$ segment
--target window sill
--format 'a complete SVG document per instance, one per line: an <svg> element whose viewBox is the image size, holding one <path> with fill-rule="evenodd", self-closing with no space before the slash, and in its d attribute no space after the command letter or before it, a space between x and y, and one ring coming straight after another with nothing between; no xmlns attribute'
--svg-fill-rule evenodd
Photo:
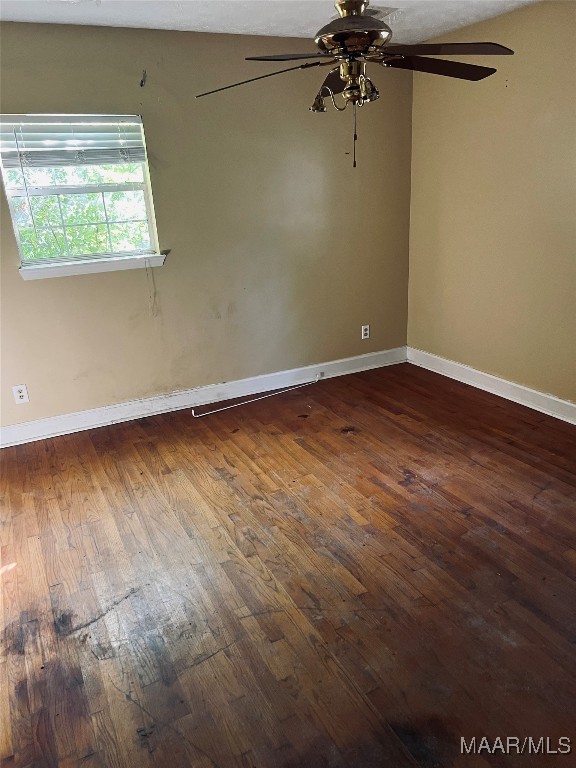
<svg viewBox="0 0 576 768"><path fill-rule="evenodd" d="M31 280L87 274L142 268L163 266L167 253L158 253L147 255L90 260L75 262L68 262L57 264L23 266L19 268L19 273L24 280Z"/></svg>

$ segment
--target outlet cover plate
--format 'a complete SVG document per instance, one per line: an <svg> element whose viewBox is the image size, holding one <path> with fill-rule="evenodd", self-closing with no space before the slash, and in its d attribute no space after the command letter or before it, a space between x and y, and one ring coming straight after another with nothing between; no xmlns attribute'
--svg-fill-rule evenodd
<svg viewBox="0 0 576 768"><path fill-rule="evenodd" d="M26 385L24 384L12 386L12 388L14 399L17 404L27 403L29 402L29 398Z"/></svg>

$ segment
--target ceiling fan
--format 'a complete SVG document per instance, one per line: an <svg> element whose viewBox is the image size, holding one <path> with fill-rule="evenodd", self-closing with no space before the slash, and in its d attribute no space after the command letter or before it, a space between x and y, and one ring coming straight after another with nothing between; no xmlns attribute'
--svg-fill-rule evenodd
<svg viewBox="0 0 576 768"><path fill-rule="evenodd" d="M199 94L198 98L290 71L320 66L333 66L318 91L310 110L314 112L326 112L325 97L329 97L337 110L344 111L349 104L353 105L355 123L356 107L379 99L379 92L366 73L367 64L374 64L389 68L405 69L472 81L479 81L495 73L494 68L443 59L427 57L441 55L509 55L515 53L510 49L497 43L487 42L445 43L428 43L408 45L389 45L393 32L387 24L378 18L379 12L366 11L370 0L334 0L339 16L320 29L313 38L320 52L305 54L287 54L247 57L250 61L289 61L315 59L302 64L266 74ZM334 97L341 93L343 102L339 106ZM356 141L356 126L354 126L354 141Z"/></svg>

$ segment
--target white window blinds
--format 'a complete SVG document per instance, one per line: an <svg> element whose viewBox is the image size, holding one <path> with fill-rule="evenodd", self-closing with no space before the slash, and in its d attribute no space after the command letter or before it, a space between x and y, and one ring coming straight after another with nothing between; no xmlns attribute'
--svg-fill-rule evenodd
<svg viewBox="0 0 576 768"><path fill-rule="evenodd" d="M145 148L142 122L140 116L120 115L15 115L3 117L0 129L0 155L4 168L36 167L40 168L79 165L107 165L145 161Z"/></svg>

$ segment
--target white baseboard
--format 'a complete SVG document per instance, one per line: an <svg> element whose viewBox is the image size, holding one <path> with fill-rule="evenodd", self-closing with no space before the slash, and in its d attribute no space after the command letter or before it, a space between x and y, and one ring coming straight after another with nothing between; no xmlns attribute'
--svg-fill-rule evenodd
<svg viewBox="0 0 576 768"><path fill-rule="evenodd" d="M314 381L319 378L327 378L359 372L404 362L408 362L500 396L570 423L576 424L576 404L482 372L468 366L410 347L397 348L228 382L218 383L93 409L2 427L0 431L0 448L8 447L162 413L200 406L258 394Z"/></svg>
<svg viewBox="0 0 576 768"><path fill-rule="evenodd" d="M549 394L546 394L475 369L471 367L412 347L407 347L407 358L408 362L486 391L576 425L576 403L561 399Z"/></svg>
<svg viewBox="0 0 576 768"><path fill-rule="evenodd" d="M373 369L406 361L406 346L357 356L344 359L227 382L199 387L93 409L2 427L0 431L0 447L7 447L112 424L191 407L195 407L261 393L314 381L318 378L328 378Z"/></svg>

